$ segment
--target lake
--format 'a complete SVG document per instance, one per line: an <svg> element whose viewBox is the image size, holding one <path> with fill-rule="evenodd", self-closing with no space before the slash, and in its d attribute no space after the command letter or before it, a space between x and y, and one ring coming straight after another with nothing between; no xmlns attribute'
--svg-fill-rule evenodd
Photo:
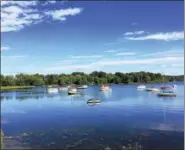
<svg viewBox="0 0 185 151"><path fill-rule="evenodd" d="M138 146L143 149L184 149L184 82L177 82L177 97L171 98L165 97L158 97L155 92L139 91L136 89L136 85L112 85L112 92L105 92L99 91L99 86L89 86L88 89L82 90L81 94L71 96L64 92L53 94L48 94L44 88L34 88L20 91L3 92L1 95L1 106L2 128L6 136L12 136L8 139L5 139L5 149L25 148L38 149L104 149L108 148L113 149L121 149L129 144L133 146ZM101 104L93 105L87 105L87 100L94 97L102 100ZM162 85L160 84L152 84L158 88Z"/></svg>

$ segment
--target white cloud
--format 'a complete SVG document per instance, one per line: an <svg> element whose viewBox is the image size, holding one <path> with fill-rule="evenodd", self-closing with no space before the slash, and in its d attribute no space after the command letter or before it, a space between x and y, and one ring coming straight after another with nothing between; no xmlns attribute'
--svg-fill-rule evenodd
<svg viewBox="0 0 185 151"><path fill-rule="evenodd" d="M8 50L11 48L9 47L3 46L5 47L1 47L1 51Z"/></svg>
<svg viewBox="0 0 185 151"><path fill-rule="evenodd" d="M183 40L184 38L184 31L179 31L181 32L171 32L165 33L159 32L161 33L152 34L144 36L136 37L126 37L123 39L130 40L161 40L168 41L179 40Z"/></svg>
<svg viewBox="0 0 185 151"><path fill-rule="evenodd" d="M16 55L14 56L1 56L1 59L9 59L22 58L29 57L25 55Z"/></svg>
<svg viewBox="0 0 185 151"><path fill-rule="evenodd" d="M105 67L111 67L111 66L115 68L115 66L131 65L133 66L131 67L135 67L138 68L142 66L140 65L149 65L148 67L152 66L157 65L157 69L160 69L160 67L166 67L167 65L176 64L181 64L184 62L184 58L182 57L164 57L162 58L155 58L143 59L119 60L110 60L112 59L106 60L102 60L86 64L72 64L63 66L63 65L48 67L50 68L46 68L42 71L47 72L68 72L80 71L85 72L91 72L98 69L97 68L98 66L99 70L101 70Z"/></svg>
<svg viewBox="0 0 185 151"><path fill-rule="evenodd" d="M184 67L184 63L178 63L176 64L171 64L172 67Z"/></svg>
<svg viewBox="0 0 185 151"><path fill-rule="evenodd" d="M143 64L149 65L149 64L153 65L156 64L171 63L169 64L173 63L177 63L182 62L184 61L184 57L163 57L161 58L155 58L143 59L127 60L117 60L101 61L97 62L97 64L102 65L129 65L127 64L132 65L136 65L140 64L145 65Z"/></svg>
<svg viewBox="0 0 185 151"><path fill-rule="evenodd" d="M146 33L143 31L136 31L134 32L128 32L124 33L125 36L134 35L138 35Z"/></svg>
<svg viewBox="0 0 185 151"><path fill-rule="evenodd" d="M5 32L18 31L22 29L27 26L29 26L33 24L37 24L43 21L48 15L50 16L55 20L59 20L63 21L67 19L65 18L68 16L74 16L80 13L81 13L82 9L80 8L72 8L53 10L49 10L46 12L37 10L40 3L41 5L42 3L38 1L2 1L1 4L1 32ZM55 3L53 2L59 3L55 1L49 1L46 3L51 4Z"/></svg>
<svg viewBox="0 0 185 151"><path fill-rule="evenodd" d="M127 56L136 55L136 53L134 52L124 52L122 53L117 53L116 56Z"/></svg>
<svg viewBox="0 0 185 151"><path fill-rule="evenodd" d="M38 1L10 1L6 0L8 1L1 1L1 7L7 6L16 5L23 7L33 6L37 5Z"/></svg>
<svg viewBox="0 0 185 151"><path fill-rule="evenodd" d="M108 51L104 51L110 53L116 52L116 50L106 50Z"/></svg>
<svg viewBox="0 0 185 151"><path fill-rule="evenodd" d="M100 55L92 55L88 56L68 56L75 59L83 59L96 58L102 58L104 56Z"/></svg>
<svg viewBox="0 0 185 151"><path fill-rule="evenodd" d="M39 14L36 9L30 8L30 6L34 6L38 3L37 2L31 1L30 2L24 1L4 1L6 2L1 5L1 32L4 32L17 31L25 27L38 22L38 20L40 20L42 19L42 15Z"/></svg>
<svg viewBox="0 0 185 151"><path fill-rule="evenodd" d="M139 55L143 57L156 56L164 56L168 57L183 56L184 55L184 51L182 50L171 50L167 51L163 51L157 52L147 54Z"/></svg>
<svg viewBox="0 0 185 151"><path fill-rule="evenodd" d="M74 16L81 13L83 9L81 8L66 8L68 9L63 9L51 11L45 12L45 14L50 16L55 20L65 21L67 16Z"/></svg>

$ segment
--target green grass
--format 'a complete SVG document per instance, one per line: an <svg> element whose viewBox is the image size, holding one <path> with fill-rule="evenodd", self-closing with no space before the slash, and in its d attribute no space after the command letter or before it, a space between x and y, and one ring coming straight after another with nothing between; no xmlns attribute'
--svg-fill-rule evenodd
<svg viewBox="0 0 185 151"><path fill-rule="evenodd" d="M1 86L0 89L3 90L9 90L20 89L33 88L35 86Z"/></svg>

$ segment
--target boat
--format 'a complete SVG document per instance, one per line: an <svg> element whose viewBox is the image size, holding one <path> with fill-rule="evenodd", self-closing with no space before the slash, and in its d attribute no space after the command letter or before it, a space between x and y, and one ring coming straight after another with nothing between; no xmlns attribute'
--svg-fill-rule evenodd
<svg viewBox="0 0 185 151"><path fill-rule="evenodd" d="M85 89L89 87L86 85L81 85L83 86L78 86L77 89Z"/></svg>
<svg viewBox="0 0 185 151"><path fill-rule="evenodd" d="M165 96L163 97L167 96L172 97L176 97L177 96L176 93L175 93L173 88L169 88L167 89L162 89L161 92L160 92L156 95L161 96Z"/></svg>
<svg viewBox="0 0 185 151"><path fill-rule="evenodd" d="M151 87L147 87L146 90L147 91L151 91L155 88L152 86Z"/></svg>
<svg viewBox="0 0 185 151"><path fill-rule="evenodd" d="M148 88L146 88L146 91L159 92L160 90L156 88L152 87Z"/></svg>
<svg viewBox="0 0 185 151"><path fill-rule="evenodd" d="M100 87L100 91L111 91L111 88L107 85L103 85Z"/></svg>
<svg viewBox="0 0 185 151"><path fill-rule="evenodd" d="M90 99L86 102L89 103L97 104L102 102L98 99Z"/></svg>
<svg viewBox="0 0 185 151"><path fill-rule="evenodd" d="M146 89L146 86L144 85L138 85L137 88L138 90L142 90Z"/></svg>
<svg viewBox="0 0 185 151"><path fill-rule="evenodd" d="M98 99L89 99L87 102L88 105L90 106L94 106L101 103L102 102Z"/></svg>
<svg viewBox="0 0 185 151"><path fill-rule="evenodd" d="M164 85L159 88L161 89L169 89L173 87L171 86L169 86L165 85L167 86Z"/></svg>
<svg viewBox="0 0 185 151"><path fill-rule="evenodd" d="M61 91L67 91L68 89L68 87L67 86L63 86L58 88L60 92Z"/></svg>
<svg viewBox="0 0 185 151"><path fill-rule="evenodd" d="M143 84L141 84L137 86L137 90L145 90L146 88L147 87ZM140 77L138 81L140 84L141 79L140 81Z"/></svg>
<svg viewBox="0 0 185 151"><path fill-rule="evenodd" d="M48 93L58 93L58 88L56 87L48 87L47 90Z"/></svg>
<svg viewBox="0 0 185 151"><path fill-rule="evenodd" d="M176 93L172 92L161 92L157 94L158 96L169 97L176 97L177 96Z"/></svg>
<svg viewBox="0 0 185 151"><path fill-rule="evenodd" d="M77 93L77 89L75 88L70 88L68 91L69 96L71 94L76 94Z"/></svg>
<svg viewBox="0 0 185 151"><path fill-rule="evenodd" d="M156 88L152 88L152 90L150 91L155 92L159 92L160 90Z"/></svg>

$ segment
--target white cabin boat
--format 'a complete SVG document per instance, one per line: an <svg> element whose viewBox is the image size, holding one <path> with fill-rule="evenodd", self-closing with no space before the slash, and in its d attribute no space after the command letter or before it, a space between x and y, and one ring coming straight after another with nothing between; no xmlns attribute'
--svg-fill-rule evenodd
<svg viewBox="0 0 185 151"><path fill-rule="evenodd" d="M77 89L87 89L89 87L86 85L81 85L83 86L78 86Z"/></svg>
<svg viewBox="0 0 185 151"><path fill-rule="evenodd" d="M77 93L77 89L75 88L70 88L68 91L69 96L71 94L76 94Z"/></svg>
<svg viewBox="0 0 185 151"><path fill-rule="evenodd" d="M146 89L146 86L144 85L138 85L137 88L138 90L142 90Z"/></svg>
<svg viewBox="0 0 185 151"><path fill-rule="evenodd" d="M64 86L62 87L57 88L60 90L58 91L67 91L68 89L67 85L65 88Z"/></svg>

